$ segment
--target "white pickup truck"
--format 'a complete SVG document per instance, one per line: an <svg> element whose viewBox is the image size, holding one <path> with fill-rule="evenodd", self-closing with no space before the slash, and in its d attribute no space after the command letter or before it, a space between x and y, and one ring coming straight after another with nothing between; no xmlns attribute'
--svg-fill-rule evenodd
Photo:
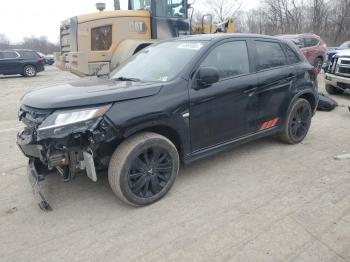
<svg viewBox="0 0 350 262"><path fill-rule="evenodd" d="M350 50L345 50L340 52L333 56L331 61L326 69L325 81L326 85L326 91L330 94L341 94L343 93L350 94Z"/></svg>

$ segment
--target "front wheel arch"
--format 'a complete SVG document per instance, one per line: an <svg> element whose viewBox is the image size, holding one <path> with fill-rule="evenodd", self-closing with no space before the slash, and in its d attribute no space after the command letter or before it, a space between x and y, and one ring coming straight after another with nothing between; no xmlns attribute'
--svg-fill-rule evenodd
<svg viewBox="0 0 350 262"><path fill-rule="evenodd" d="M124 138L126 139L130 137L139 133L148 132L156 133L165 137L171 141L174 144L178 151L181 159L183 159L184 153L184 142L180 135L178 131L171 127L167 125L150 125L148 126L143 126L142 128L138 128L131 131L127 132L124 134Z"/></svg>

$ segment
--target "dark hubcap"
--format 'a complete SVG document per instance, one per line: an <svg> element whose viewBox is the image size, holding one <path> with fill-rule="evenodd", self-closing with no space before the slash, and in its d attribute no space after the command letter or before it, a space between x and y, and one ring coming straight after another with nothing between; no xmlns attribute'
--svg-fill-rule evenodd
<svg viewBox="0 0 350 262"><path fill-rule="evenodd" d="M128 175L128 183L131 190L135 195L142 198L146 198L151 197L159 193L164 187L168 182L171 176L173 165L172 159L168 152L164 149L160 147L151 147L144 150L134 159L129 170Z"/></svg>
<svg viewBox="0 0 350 262"><path fill-rule="evenodd" d="M292 135L294 139L298 140L304 137L306 134L308 130L310 121L311 113L309 109L306 105L300 105L295 111L295 112L292 119L290 127L291 129L291 135Z"/></svg>

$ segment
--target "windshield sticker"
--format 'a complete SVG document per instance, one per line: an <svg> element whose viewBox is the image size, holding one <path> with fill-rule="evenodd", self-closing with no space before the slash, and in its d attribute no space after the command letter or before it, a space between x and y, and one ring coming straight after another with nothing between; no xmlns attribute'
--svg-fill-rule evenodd
<svg viewBox="0 0 350 262"><path fill-rule="evenodd" d="M157 81L167 82L166 81L168 80L168 76L162 76L158 78Z"/></svg>
<svg viewBox="0 0 350 262"><path fill-rule="evenodd" d="M200 43L182 43L180 44L179 44L177 48L179 49L183 49L198 50L204 46Z"/></svg>

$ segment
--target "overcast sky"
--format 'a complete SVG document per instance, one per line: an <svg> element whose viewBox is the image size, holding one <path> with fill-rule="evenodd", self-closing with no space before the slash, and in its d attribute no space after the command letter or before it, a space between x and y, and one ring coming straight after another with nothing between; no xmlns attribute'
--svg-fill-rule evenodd
<svg viewBox="0 0 350 262"><path fill-rule="evenodd" d="M0 33L4 33L9 38L11 42L19 42L26 36L40 36L44 35L48 37L51 42L58 42L59 26L61 21L73 16L86 13L95 12L95 2L105 2L108 10L113 9L113 0L42 0L0 0ZM250 9L257 5L259 0L244 0L244 9ZM120 0L122 9L127 9L127 0ZM197 0L196 5L199 6L202 0Z"/></svg>

